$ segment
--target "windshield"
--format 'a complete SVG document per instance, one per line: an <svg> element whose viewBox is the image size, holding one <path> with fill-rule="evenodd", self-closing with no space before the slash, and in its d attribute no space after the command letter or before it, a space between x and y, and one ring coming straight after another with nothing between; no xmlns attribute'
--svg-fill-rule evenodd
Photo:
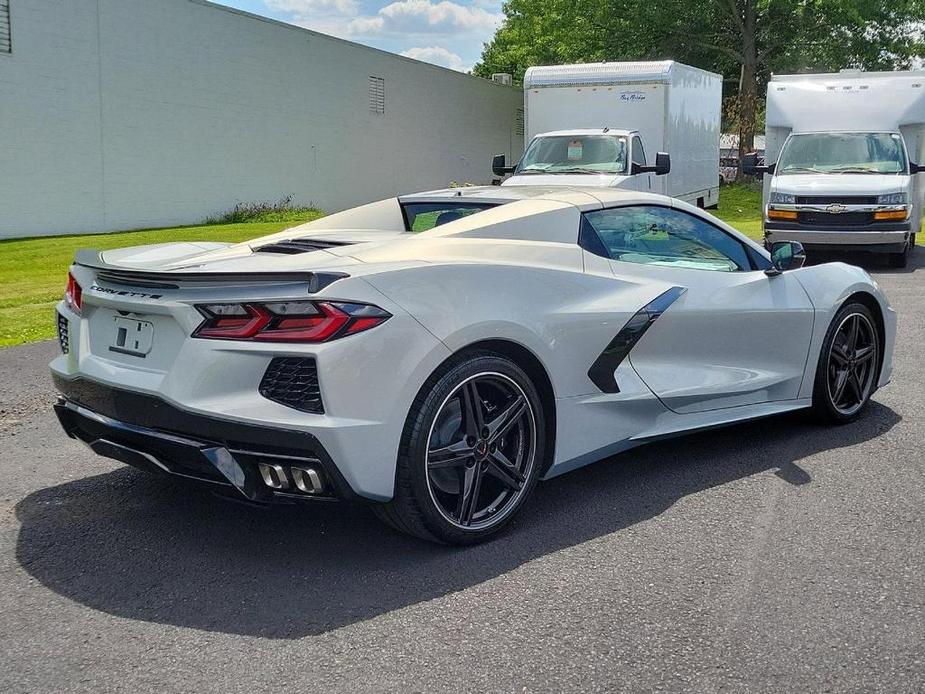
<svg viewBox="0 0 925 694"><path fill-rule="evenodd" d="M812 133L791 135L783 148L774 175L817 173L832 174L851 173L890 174L904 174L907 170L907 160L901 136L895 133Z"/></svg>
<svg viewBox="0 0 925 694"><path fill-rule="evenodd" d="M493 203L455 202L451 200L443 203L408 203L401 205L406 222L406 230L414 232L426 231L497 205Z"/></svg>
<svg viewBox="0 0 925 694"><path fill-rule="evenodd" d="M626 161L627 145L626 138L607 135L570 135L566 136L545 136L534 138L516 169L514 174L565 173L620 174L626 173Z"/></svg>

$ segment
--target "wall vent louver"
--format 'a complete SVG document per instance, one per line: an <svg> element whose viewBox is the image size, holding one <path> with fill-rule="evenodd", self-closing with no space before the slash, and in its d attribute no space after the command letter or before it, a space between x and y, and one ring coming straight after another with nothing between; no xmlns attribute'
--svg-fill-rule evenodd
<svg viewBox="0 0 925 694"><path fill-rule="evenodd" d="M0 53L11 53L12 44L11 39L10 12L9 5L9 0L0 0Z"/></svg>
<svg viewBox="0 0 925 694"><path fill-rule="evenodd" d="M385 113L385 79L381 77L369 76L368 90L369 92L369 109L371 114L382 115Z"/></svg>

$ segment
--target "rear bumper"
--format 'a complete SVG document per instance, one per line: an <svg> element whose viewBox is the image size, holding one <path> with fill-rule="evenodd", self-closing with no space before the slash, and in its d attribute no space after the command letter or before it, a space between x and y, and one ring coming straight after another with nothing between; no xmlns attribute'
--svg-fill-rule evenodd
<svg viewBox="0 0 925 694"><path fill-rule="evenodd" d="M314 436L306 432L256 426L187 412L153 396L118 389L82 379L64 379L54 375L55 385L63 396L53 407L67 435L86 443L95 452L146 471L223 487L257 503L293 500L362 500L348 484L326 451ZM294 468L302 486L296 484Z"/></svg>
<svg viewBox="0 0 925 694"><path fill-rule="evenodd" d="M783 241L798 241L808 248L837 248L841 250L860 250L874 252L900 252L904 249L911 232L911 226L908 222L894 224L870 225L853 229L822 229L799 224L765 222L764 230L765 238L768 242Z"/></svg>

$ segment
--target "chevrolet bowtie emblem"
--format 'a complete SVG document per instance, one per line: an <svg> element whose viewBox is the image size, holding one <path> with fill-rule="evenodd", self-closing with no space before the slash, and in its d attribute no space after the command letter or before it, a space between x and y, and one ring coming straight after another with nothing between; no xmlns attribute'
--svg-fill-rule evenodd
<svg viewBox="0 0 925 694"><path fill-rule="evenodd" d="M825 209L828 213L835 214L840 214L845 212L849 209L845 206L840 204L830 204Z"/></svg>

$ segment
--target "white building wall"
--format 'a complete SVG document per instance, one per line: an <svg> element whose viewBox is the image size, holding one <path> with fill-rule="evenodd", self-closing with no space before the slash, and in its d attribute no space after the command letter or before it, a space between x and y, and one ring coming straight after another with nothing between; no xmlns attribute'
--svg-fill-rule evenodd
<svg viewBox="0 0 925 694"><path fill-rule="evenodd" d="M522 92L452 71L195 0L10 0L13 51L0 56L0 176L0 237L101 231L194 223L242 202L277 199L291 194L296 202L334 211L389 195L445 186L452 181L488 182L493 153L519 157L523 134L515 130ZM385 78L385 115L370 113L369 76Z"/></svg>

